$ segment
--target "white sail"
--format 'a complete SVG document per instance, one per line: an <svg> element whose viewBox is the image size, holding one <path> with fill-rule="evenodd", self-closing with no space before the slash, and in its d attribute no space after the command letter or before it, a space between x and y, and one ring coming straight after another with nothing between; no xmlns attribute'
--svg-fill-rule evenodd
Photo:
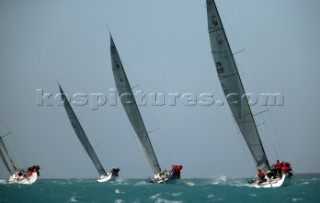
<svg viewBox="0 0 320 203"><path fill-rule="evenodd" d="M71 106L62 89L59 83L59 88L61 93L61 97L66 111L71 124L78 138L88 155L92 161L97 170L101 177L102 176L107 176L107 174L104 169L97 156L89 140L86 135Z"/></svg>
<svg viewBox="0 0 320 203"><path fill-rule="evenodd" d="M110 36L110 45L112 64L112 69L118 93L120 97L121 102L130 121L137 135L141 145L144 153L155 175L162 171L161 170L153 148L151 143L147 132L142 118L134 97L128 80L126 74L124 70L117 50L111 35Z"/></svg>
<svg viewBox="0 0 320 203"><path fill-rule="evenodd" d="M208 28L210 37L212 53L220 82L234 118L256 163L259 168L269 168L269 164L263 147L259 135L247 98L244 96L245 92L230 46L220 17L214 0L207 0L207 10Z"/></svg>

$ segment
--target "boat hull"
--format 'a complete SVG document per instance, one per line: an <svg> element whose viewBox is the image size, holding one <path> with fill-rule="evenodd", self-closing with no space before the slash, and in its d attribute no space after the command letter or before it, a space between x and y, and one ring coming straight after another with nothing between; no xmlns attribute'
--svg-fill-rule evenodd
<svg viewBox="0 0 320 203"><path fill-rule="evenodd" d="M26 176L19 176L18 173L15 173L9 177L9 183L13 183L22 184L30 185L34 183L35 181L36 183L37 177L38 177L37 172L34 172L29 176L30 175Z"/></svg>
<svg viewBox="0 0 320 203"><path fill-rule="evenodd" d="M175 184L177 182L178 178L171 178L167 177L165 178L160 179L158 178L150 178L146 180L148 183L163 184Z"/></svg>
<svg viewBox="0 0 320 203"><path fill-rule="evenodd" d="M160 184L175 184L177 181L177 179L171 180L159 180L147 179L148 184L149 183Z"/></svg>
<svg viewBox="0 0 320 203"><path fill-rule="evenodd" d="M269 179L267 179L267 181L260 183L257 180L250 184L250 186L258 188L274 188L278 187L287 186L289 183L290 179L289 174L284 174L281 178Z"/></svg>
<svg viewBox="0 0 320 203"><path fill-rule="evenodd" d="M103 182L112 181L116 180L117 177L112 175L111 173L110 173L106 175L102 175L98 180L97 178L97 182L101 182L99 183Z"/></svg>

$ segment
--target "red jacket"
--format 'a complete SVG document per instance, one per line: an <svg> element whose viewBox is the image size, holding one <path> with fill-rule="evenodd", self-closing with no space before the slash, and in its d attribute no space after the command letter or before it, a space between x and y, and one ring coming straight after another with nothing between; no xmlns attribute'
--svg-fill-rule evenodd
<svg viewBox="0 0 320 203"><path fill-rule="evenodd" d="M281 169L281 164L278 162L277 162L274 167L277 169Z"/></svg>
<svg viewBox="0 0 320 203"><path fill-rule="evenodd" d="M258 177L260 178L264 178L265 176L264 172L260 171L258 173Z"/></svg>

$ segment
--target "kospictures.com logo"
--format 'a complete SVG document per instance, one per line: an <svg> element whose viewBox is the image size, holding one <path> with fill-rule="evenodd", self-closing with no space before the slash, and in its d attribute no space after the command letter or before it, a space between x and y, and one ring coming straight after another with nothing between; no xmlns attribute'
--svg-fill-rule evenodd
<svg viewBox="0 0 320 203"><path fill-rule="evenodd" d="M234 93L229 93L222 99L215 99L214 94L212 93L204 93L196 94L188 92L182 93L175 92L173 93L153 93L155 92L146 93L142 90L136 90L133 94L129 93L118 95L117 90L112 88L108 93L75 93L73 94L63 93L71 105L76 106L83 106L90 105L91 110L96 110L100 107L106 105L115 106L121 103L130 105L129 104L136 102L138 106L144 106L148 105L155 106L178 106L176 105L195 106L197 105L202 106L222 106L227 102L232 105L241 105L246 99L250 106L256 105L267 106L284 106L284 96L280 93L262 93L258 94L248 93L241 95ZM52 93L46 92L42 89L36 89L36 106L63 106L64 104L61 93Z"/></svg>

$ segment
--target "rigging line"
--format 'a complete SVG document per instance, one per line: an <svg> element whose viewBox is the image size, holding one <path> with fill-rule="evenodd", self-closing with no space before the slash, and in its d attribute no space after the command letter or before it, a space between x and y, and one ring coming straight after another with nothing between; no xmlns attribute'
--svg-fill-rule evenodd
<svg viewBox="0 0 320 203"><path fill-rule="evenodd" d="M269 111L269 109L265 109L267 110L264 110L260 112L253 115L254 116L261 114L267 111Z"/></svg>
<svg viewBox="0 0 320 203"><path fill-rule="evenodd" d="M164 156L163 156L166 160L167 164L170 163L168 164L172 164L172 160L170 158L169 154L171 154L168 149L167 145L164 138L160 127L159 126L158 122L155 116L153 109L151 107L150 111L152 115L154 121L160 134L161 141L163 146L164 146L165 152Z"/></svg>
<svg viewBox="0 0 320 203"><path fill-rule="evenodd" d="M270 112L268 112L269 117L271 121L271 125L275 136L271 136L272 134L270 130L269 129L269 125L266 125L268 129L269 133L269 135L265 135L265 137L270 137L271 139L272 145L271 147L273 148L272 146L276 146L280 151L281 155L283 156L282 148L281 147L279 143L279 140L278 135L276 131L272 116ZM246 59L250 69L253 74L255 82L257 85L258 91L261 92L261 87L257 76L251 63L249 59L249 57L246 52L244 52ZM273 137L275 137L276 141L274 142L278 144L274 145ZM262 112L268 111L271 110L267 108L267 109ZM240 40L236 37L240 44L241 44ZM276 154L277 156L277 153Z"/></svg>
<svg viewBox="0 0 320 203"><path fill-rule="evenodd" d="M270 144L271 142L271 146L268 148L272 149L272 150L277 158L275 159L279 159L279 157L277 152L278 150L281 154L281 150L282 151L277 138L278 138L276 134L271 132L270 127L270 125L266 125L266 127L267 133L264 132L264 137L266 140L267 138ZM265 120L264 114L262 114L261 117ZM272 119L270 119L271 123L271 126L275 126L272 123ZM260 131L262 132L263 130L261 127ZM271 110L267 108L267 110L265 111L267 111ZM269 116L269 118L271 114L270 113L270 112L267 112L270 114ZM275 136L276 140L275 142L274 138Z"/></svg>
<svg viewBox="0 0 320 203"><path fill-rule="evenodd" d="M257 127L266 123L264 120L262 123L256 124Z"/></svg>
<svg viewBox="0 0 320 203"><path fill-rule="evenodd" d="M8 151L12 152L11 156L9 152L8 152L11 157L12 158L14 159L15 163L15 164L19 165L15 167L19 168L21 167L21 160L20 158L22 158L22 164L23 162L22 166L23 165L25 164L25 160L22 155L21 150L20 152L19 147L15 147L11 144L12 143L8 141L6 142L8 146ZM16 151L18 151L20 156L17 156ZM16 149L14 150L9 150L11 149ZM19 157L19 159L17 158ZM12 156L13 154L13 157Z"/></svg>
<svg viewBox="0 0 320 203"><path fill-rule="evenodd" d="M131 90L132 90L140 86L140 84L138 84L132 87L131 86Z"/></svg>
<svg viewBox="0 0 320 203"><path fill-rule="evenodd" d="M94 146L91 148L95 149L101 145L101 143L99 143Z"/></svg>
<svg viewBox="0 0 320 203"><path fill-rule="evenodd" d="M103 164L97 153L96 148L98 148L101 144L100 142L98 143L93 146L92 147L94 151L94 153L96 153L98 159L101 165L103 170L107 173L108 172L103 165ZM104 159L104 160L107 164L109 167L110 163L108 161L108 159ZM94 161L91 160L91 158L89 155L90 161L91 162L90 164ZM96 169L95 164L95 163L93 164L95 169ZM86 154L88 155L87 151Z"/></svg>
<svg viewBox="0 0 320 203"><path fill-rule="evenodd" d="M13 133L10 131L8 132L2 136L0 137L3 138Z"/></svg>
<svg viewBox="0 0 320 203"><path fill-rule="evenodd" d="M109 33L110 35L111 33L111 31L107 23L105 25Z"/></svg>
<svg viewBox="0 0 320 203"><path fill-rule="evenodd" d="M246 52L244 51L245 56L246 60L249 65L249 67L253 75L256 84L255 86L259 89L257 90L261 92L261 87L258 78ZM271 125L274 132L275 136L272 136L275 137L277 145L272 145L275 146L279 149L282 156L283 156L283 152L279 142L279 138L277 133L275 127L273 120L273 119L270 112L268 114L271 121ZM229 26L230 29L233 35L236 39L242 48L243 47L244 47L241 42L237 35L236 36L235 32L230 25L227 19L225 19L225 20ZM270 137L272 135L270 134L266 137ZM268 128L269 128L268 124L267 127ZM274 140L272 138L270 139Z"/></svg>
<svg viewBox="0 0 320 203"><path fill-rule="evenodd" d="M284 154L281 147L279 143L280 143L278 138L278 134L275 127L272 116L272 115L269 111L269 116L271 119L270 118L271 122L272 125L271 125L274 132L276 139L277 144L278 142L278 148L280 149L280 153L281 157L285 158Z"/></svg>
<svg viewBox="0 0 320 203"><path fill-rule="evenodd" d="M235 119L240 120L242 118L247 117L245 116L250 116L251 114L250 113L246 113L248 114L243 115L240 117L239 117ZM266 110L265 110L255 114L253 114L252 113L253 118L257 115L258 115L267 111L269 111L269 109L268 109ZM250 107L249 106L249 108L250 108Z"/></svg>
<svg viewBox="0 0 320 203"><path fill-rule="evenodd" d="M238 51L232 54L232 55L236 55L240 53L245 51L245 49L242 49Z"/></svg>
<svg viewBox="0 0 320 203"><path fill-rule="evenodd" d="M281 154L281 150L282 151L280 146L278 140L274 141L274 139L272 138L276 137L277 139L277 135L276 134L271 132L270 127L269 125L266 125L266 127L267 133L264 132L262 128L261 131L262 132L264 133L264 137L268 139L269 143L271 143L271 147L269 147L273 152L275 156L274 158L276 159L280 159L279 158L277 151L279 151ZM263 113L261 116L263 120L265 120L264 115ZM264 111L268 111L271 109L269 109L268 108ZM272 119L269 120L272 122ZM271 123L272 124L271 126L275 126ZM271 116L270 112L268 112L270 114ZM276 136L271 136L274 135Z"/></svg>
<svg viewBox="0 0 320 203"><path fill-rule="evenodd" d="M255 163L255 161L247 146L238 125L237 124L235 120L233 120L233 123L235 127L236 131L238 135L239 136L237 136L242 146L241 148L242 148L244 155L246 158L247 164L248 162L247 166L252 165L252 162ZM251 168L253 167L248 167L250 171L251 170L254 174L256 172ZM250 161L249 157L253 158Z"/></svg>
<svg viewBox="0 0 320 203"><path fill-rule="evenodd" d="M136 72L131 69L131 66L137 66L138 65L134 65L134 64L130 66L126 62L126 57L120 57L119 55L119 57L121 61L122 67L125 72L130 85L131 90L135 88L136 88L136 86L132 87L131 88L131 84L139 84L140 87L140 84L135 82L136 81L142 81L137 79L139 79L139 78L136 74ZM116 39L115 41L114 39L115 45L119 45L117 47L120 45L118 44L122 45L118 42L119 43L116 43ZM131 78L131 80L128 79Z"/></svg>
<svg viewBox="0 0 320 203"><path fill-rule="evenodd" d="M149 134L150 134L160 129L158 128L156 128L154 129L146 132Z"/></svg>
<svg viewBox="0 0 320 203"><path fill-rule="evenodd" d="M152 167L151 168L153 167L151 166L150 166L148 158L147 159L145 153L147 152L143 149L142 144L140 141L138 136L134 136L133 138L137 138L138 139L134 139L133 143L134 142L137 144L133 145L137 147L134 147L134 151L137 151L137 154L143 153L141 154L144 156L139 156L139 155L136 157L140 160L143 160L141 161L148 163L143 167L148 168ZM152 171L153 171L153 169L149 169ZM139 157L144 157L144 159L142 158ZM138 149L139 147L140 145L140 149ZM158 163L160 167L161 167L159 163ZM142 147L142 151L141 149Z"/></svg>
<svg viewBox="0 0 320 203"><path fill-rule="evenodd" d="M265 131L261 129L260 132L263 136L264 138L268 138L270 139L266 139L263 141L268 141L269 144L269 146L271 142L271 145L274 145L273 140L269 137L271 136L266 136L266 135ZM268 148L270 153L271 152L272 152L273 158L274 159L278 159L275 157L278 157L276 150L275 151L274 147L270 147Z"/></svg>

